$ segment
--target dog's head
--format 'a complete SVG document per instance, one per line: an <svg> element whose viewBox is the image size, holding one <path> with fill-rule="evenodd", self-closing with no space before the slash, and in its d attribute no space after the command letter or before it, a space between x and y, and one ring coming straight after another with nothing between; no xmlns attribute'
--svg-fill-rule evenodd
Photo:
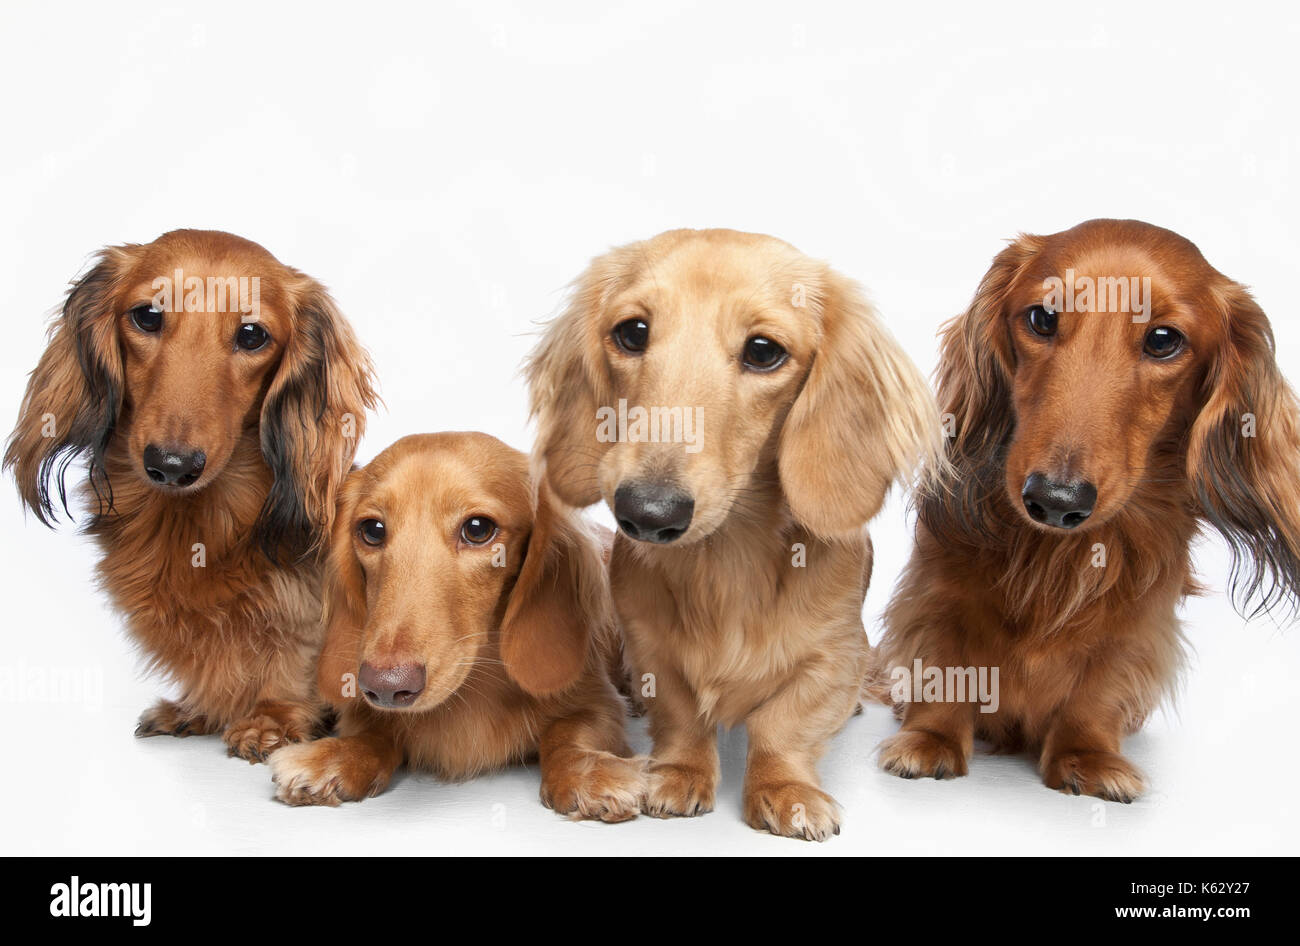
<svg viewBox="0 0 1300 946"><path fill-rule="evenodd" d="M1121 517L1149 515L1190 503L1231 542L1240 562L1236 583L1239 600L1260 593L1267 603L1295 588L1300 574L1300 455L1295 398L1276 366L1269 321L1245 288L1214 270L1191 242L1170 231L1137 221L1093 220L1052 236L1021 236L995 258L968 311L945 328L940 402L955 420L950 479L923 503L922 515L942 528L945 520L972 531L988 530L992 491L1001 489L1023 525L1050 533L1083 532Z"/></svg>
<svg viewBox="0 0 1300 946"><path fill-rule="evenodd" d="M528 366L533 412L539 420L539 450L558 495L577 506L605 499L626 535L647 543L692 543L711 535L732 517L753 518L767 513L765 491L779 487L795 519L815 534L834 535L855 532L877 512L889 487L939 441L938 419L927 387L853 283L775 238L723 230L682 230L615 250L593 262L577 282L568 309L549 325Z"/></svg>
<svg viewBox="0 0 1300 946"><path fill-rule="evenodd" d="M552 501L546 488L532 489L527 456L482 433L445 433L409 436L394 443L364 468L352 473L343 488L328 559L325 616L328 632L318 676L321 693L333 701L361 698L377 709L423 711L436 707L454 694L480 662L501 662L510 678L527 693L540 697L563 691L579 677L586 665L592 629L612 619L600 546L579 518Z"/></svg>
<svg viewBox="0 0 1300 946"><path fill-rule="evenodd" d="M168 497L203 490L220 476L242 439L260 436L261 452L274 477L258 526L264 544L271 553L282 545L299 552L320 537L332 518L336 488L346 474L369 409L375 402L369 359L328 293L317 281L279 262L260 246L237 236L213 231L182 230L168 233L151 243L108 248L99 253L92 269L71 288L46 350L30 379L17 426L8 443L4 465L13 468L23 499L44 523L56 517L50 489L53 483L66 510L63 474L70 460L85 452L101 514L113 507L107 461Z"/></svg>

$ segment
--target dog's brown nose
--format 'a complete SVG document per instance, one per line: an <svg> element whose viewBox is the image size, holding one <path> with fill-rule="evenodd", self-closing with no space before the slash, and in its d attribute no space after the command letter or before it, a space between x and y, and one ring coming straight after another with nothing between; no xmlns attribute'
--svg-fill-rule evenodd
<svg viewBox="0 0 1300 946"><path fill-rule="evenodd" d="M159 484L184 487L192 484L198 480L205 466L206 456L204 451L186 446L161 446L150 443L143 452L143 461L147 475L154 482Z"/></svg>
<svg viewBox="0 0 1300 946"><path fill-rule="evenodd" d="M398 708L410 706L424 689L426 678L425 666L421 664L407 663L388 666L375 666L363 661L360 667L359 678L363 693L368 702L376 706L386 708Z"/></svg>

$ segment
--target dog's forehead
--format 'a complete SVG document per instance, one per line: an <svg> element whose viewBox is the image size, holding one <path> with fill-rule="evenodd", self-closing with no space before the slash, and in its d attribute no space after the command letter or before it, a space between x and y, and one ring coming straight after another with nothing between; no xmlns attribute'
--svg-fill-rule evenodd
<svg viewBox="0 0 1300 946"><path fill-rule="evenodd" d="M156 264L145 263L134 266L131 271L128 295L151 297L165 287L179 299L187 292L199 298L207 299L209 285L214 289L234 290L236 303L242 285L246 295L251 295L254 285L258 286L259 296L265 284L260 276L256 284L251 281L256 276L251 267L224 260L215 260L199 256L178 256Z"/></svg>
<svg viewBox="0 0 1300 946"><path fill-rule="evenodd" d="M174 231L136 249L134 256L135 268L141 276L171 276L178 267L199 276L228 276L269 279L278 278L286 269L267 249L247 239L222 231Z"/></svg>
<svg viewBox="0 0 1300 946"><path fill-rule="evenodd" d="M1144 305L1147 311L1172 308L1190 296L1194 297L1205 285L1204 274L1208 269L1198 255L1192 259L1177 247L1169 257L1158 253L1148 244L1115 239L1099 241L1057 241L1052 237L1043 248L1028 261L1017 278L1009 299L1013 306L1043 304L1059 308L1065 299L1067 307L1105 312L1119 299L1126 305Z"/></svg>
<svg viewBox="0 0 1300 946"><path fill-rule="evenodd" d="M1068 272L1095 279L1110 278L1146 278L1172 292L1175 285L1204 284L1216 275L1195 244L1171 231L1137 221L1101 221L1091 221L1048 237L1029 269L1039 278L1056 277L1064 280Z"/></svg>
<svg viewBox="0 0 1300 946"><path fill-rule="evenodd" d="M274 310L291 309L287 299L295 274L258 244L235 235L217 231L181 230L166 234L151 243L118 249L120 292L124 297L123 304L131 305L163 295L171 298L175 309L212 311L243 310L266 303Z"/></svg>
<svg viewBox="0 0 1300 946"><path fill-rule="evenodd" d="M1134 244L1121 242L1096 242L1084 243L1051 239L1025 268L1025 281L1036 284L1051 279L1064 281L1080 277L1094 279L1153 276L1159 262L1144 248Z"/></svg>
<svg viewBox="0 0 1300 946"><path fill-rule="evenodd" d="M440 518L445 516L475 513L509 518L512 523L531 518L531 497L526 456L484 434L432 434L404 438L377 457L367 469L361 501L373 503L395 514Z"/></svg>
<svg viewBox="0 0 1300 946"><path fill-rule="evenodd" d="M762 306L789 300L797 286L814 278L813 264L795 249L775 239L758 235L711 231L705 231L644 255L629 292L642 299L671 307L686 303L709 301L724 302L728 300Z"/></svg>

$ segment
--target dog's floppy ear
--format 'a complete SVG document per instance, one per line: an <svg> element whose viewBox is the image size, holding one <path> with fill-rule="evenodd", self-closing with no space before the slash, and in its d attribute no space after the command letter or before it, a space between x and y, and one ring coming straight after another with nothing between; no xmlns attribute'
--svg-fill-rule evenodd
<svg viewBox="0 0 1300 946"><path fill-rule="evenodd" d="M358 443L365 430L366 412L376 404L372 364L349 324L323 286L300 273L298 285L289 287L294 325L280 364L263 401L260 429L262 453L275 478L260 516L258 531L263 547L274 560L283 549L295 557L316 548L329 535L337 500L337 489L349 470Z"/></svg>
<svg viewBox="0 0 1300 946"><path fill-rule="evenodd" d="M1211 363L1204 384L1204 401L1189 435L1188 469L1204 518L1225 537L1232 550L1231 596L1234 604L1243 615L1254 601L1249 617L1285 603L1293 615L1300 604L1300 420L1297 399L1276 365L1272 329L1264 312L1244 287L1228 281L1215 295L1226 340Z"/></svg>
<svg viewBox="0 0 1300 946"><path fill-rule="evenodd" d="M986 518L994 507L990 499L1002 489L1004 451L1014 432L1015 417L1011 396L1011 378L1014 372L1014 353L1005 327L1008 291L1046 241L1040 236L1021 235L997 255L980 283L968 310L943 326L938 381L938 393L945 440L945 462L936 470L939 475L924 482L916 500L921 521L935 534L989 535L992 531Z"/></svg>
<svg viewBox="0 0 1300 946"><path fill-rule="evenodd" d="M933 460L939 448L940 427L934 401L925 381L855 285L827 269L820 298L821 334L807 379L784 424L779 445L779 468L782 485L794 517L811 531L824 535L847 534L860 528L878 512L893 481L910 476L923 460Z"/></svg>
<svg viewBox="0 0 1300 946"><path fill-rule="evenodd" d="M501 627L500 652L508 674L522 689L535 696L545 696L565 690L579 678L586 665L594 629L613 619L601 548L577 513L565 508L552 496L544 477L539 476L534 520L523 563L510 597Z"/></svg>
<svg viewBox="0 0 1300 946"><path fill-rule="evenodd" d="M9 437L3 463L6 469L12 468L23 502L48 526L58 520L51 493L52 483L64 511L68 512L65 475L70 462L87 452L90 481L99 501L100 515L112 507L112 497L104 464L104 454L118 418L123 396L124 372L114 307L116 291L130 259L129 247L118 247L101 250L89 272L71 287L61 313L51 326L47 347L29 380L15 428Z"/></svg>
<svg viewBox="0 0 1300 946"><path fill-rule="evenodd" d="M560 499L575 507L584 507L599 501L598 464L608 446L597 440L597 408L610 403L612 386L604 360L600 356L603 343L599 321L606 303L630 271L638 244L612 251L594 261L574 283L567 306L562 313L550 322L524 368L530 391L530 413L538 422L537 452L548 472L550 485Z"/></svg>
<svg viewBox="0 0 1300 946"><path fill-rule="evenodd" d="M366 621L365 578L353 546L353 518L360 493L362 470L350 474L339 491L339 503L326 554L323 583L321 620L324 631L324 640L317 666L317 685L322 699L336 708L358 696L357 678L364 625Z"/></svg>

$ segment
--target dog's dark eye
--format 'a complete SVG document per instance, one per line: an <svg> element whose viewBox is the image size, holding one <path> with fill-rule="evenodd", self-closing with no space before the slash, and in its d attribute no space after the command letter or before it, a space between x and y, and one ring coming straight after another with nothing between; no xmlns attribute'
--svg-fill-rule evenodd
<svg viewBox="0 0 1300 946"><path fill-rule="evenodd" d="M373 518L362 520L358 526L358 534L367 545L374 546L379 546L384 543L386 536L386 527L382 521Z"/></svg>
<svg viewBox="0 0 1300 946"><path fill-rule="evenodd" d="M269 342L271 337L267 331L257 322L243 323L237 331L235 342L239 348L249 351L255 351L261 349Z"/></svg>
<svg viewBox="0 0 1300 946"><path fill-rule="evenodd" d="M756 370L767 371L776 368L786 360L787 352L783 347L774 341L762 336L754 336L747 340L744 347L742 359L745 366Z"/></svg>
<svg viewBox="0 0 1300 946"><path fill-rule="evenodd" d="M163 324L163 312L146 303L130 310L129 315L132 322L141 331L152 334L161 331Z"/></svg>
<svg viewBox="0 0 1300 946"><path fill-rule="evenodd" d="M1181 333L1174 329L1163 326L1151 328L1144 339L1144 350L1146 354L1154 358L1161 359L1169 358L1181 350L1185 339Z"/></svg>
<svg viewBox="0 0 1300 946"><path fill-rule="evenodd" d="M1028 310L1027 321L1032 331L1039 336L1050 337L1056 334L1057 328L1057 314L1042 306L1033 306Z"/></svg>
<svg viewBox="0 0 1300 946"><path fill-rule="evenodd" d="M461 538L467 543L473 545L483 545L495 536L498 530L495 522L487 517L479 516L473 516L464 522L461 529Z"/></svg>
<svg viewBox="0 0 1300 946"><path fill-rule="evenodd" d="M646 348L648 341L649 326L643 319L633 318L624 321L615 326L612 332L612 336L617 345L624 351L633 354L643 352Z"/></svg>

